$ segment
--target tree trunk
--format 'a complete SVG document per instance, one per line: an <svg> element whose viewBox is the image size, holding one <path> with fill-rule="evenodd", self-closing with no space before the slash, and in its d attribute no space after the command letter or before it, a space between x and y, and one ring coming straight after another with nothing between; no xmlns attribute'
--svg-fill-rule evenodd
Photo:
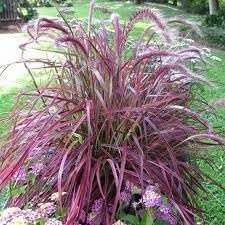
<svg viewBox="0 0 225 225"><path fill-rule="evenodd" d="M220 7L219 6L219 0L209 0L209 9L210 15L214 15L218 13L216 12L218 12Z"/></svg>

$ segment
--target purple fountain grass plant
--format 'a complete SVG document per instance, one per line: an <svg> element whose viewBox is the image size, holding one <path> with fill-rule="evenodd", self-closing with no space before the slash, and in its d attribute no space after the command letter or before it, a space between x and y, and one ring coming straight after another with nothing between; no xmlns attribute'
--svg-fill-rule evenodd
<svg viewBox="0 0 225 225"><path fill-rule="evenodd" d="M55 76L44 85L33 92L23 93L19 95L11 116L13 125L8 135L8 140L1 149L0 187L1 191L22 168L28 168L36 162L41 163L44 167L33 182L23 181L27 193L16 196L9 203L22 208L28 202L35 204L47 201L52 193L59 192L59 205L64 213L63 218L66 225L70 225L78 223L87 224L90 216L92 221L97 225L103 224L110 225L114 223L114 218L121 201L121 194L125 187L125 182L132 182L135 186L144 191L148 185L157 185L161 195L165 196L177 211L177 218L186 224L195 225L195 214L201 216L201 210L197 207L195 199L197 192L197 188L201 188L204 174L188 161L188 154L200 151L205 144L200 139L209 138L224 145L224 140L213 133L210 124L189 108L191 97L190 83L195 82L206 81L201 76L192 74L186 65L193 59L201 62L201 56L196 49L170 50L172 44L171 40L170 29L162 19L150 9L145 9L136 13L126 25L120 23L117 15L112 17L113 32L109 31L103 23L97 31L78 22L76 27L72 29L61 23L47 19L40 19L36 24L28 26L28 33L36 45L47 39L52 42L52 48L47 50L59 56L57 61L43 59L39 61L55 68ZM147 39L142 37L128 51L127 46L129 35L136 22L145 19L152 20L152 34ZM156 35L167 42L158 46L152 41ZM98 213L91 214L92 206L98 203ZM30 101L21 107L20 102L29 95ZM22 48L29 48L31 42ZM114 42L109 38L113 36ZM68 193L62 198L64 192ZM142 35L147 36L148 32Z"/></svg>

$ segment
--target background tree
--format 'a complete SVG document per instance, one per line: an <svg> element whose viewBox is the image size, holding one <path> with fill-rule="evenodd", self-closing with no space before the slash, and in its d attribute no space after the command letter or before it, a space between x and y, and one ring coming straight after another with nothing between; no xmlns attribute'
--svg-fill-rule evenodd
<svg viewBox="0 0 225 225"><path fill-rule="evenodd" d="M209 11L210 15L214 15L217 14L220 8L219 0L209 0Z"/></svg>

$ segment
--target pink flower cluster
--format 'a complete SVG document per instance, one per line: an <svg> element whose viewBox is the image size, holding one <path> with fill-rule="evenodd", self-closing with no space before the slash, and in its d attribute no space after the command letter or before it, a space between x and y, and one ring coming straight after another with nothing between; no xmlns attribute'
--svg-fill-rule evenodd
<svg viewBox="0 0 225 225"><path fill-rule="evenodd" d="M44 167L43 163L39 162L36 163L31 166L31 172L36 175L37 175L41 172Z"/></svg>
<svg viewBox="0 0 225 225"><path fill-rule="evenodd" d="M154 208L156 209L155 214L156 218L160 220L162 220L166 222L170 225L176 225L177 223L177 221L173 214L172 206L170 204L166 204L164 203L160 194L155 186L151 186L151 185L147 187L143 196L142 195L142 200L146 208Z"/></svg>
<svg viewBox="0 0 225 225"><path fill-rule="evenodd" d="M91 207L91 211L88 213L87 213L83 210L81 211L80 218L80 223L84 224L91 225L99 224L98 221L101 215L101 210L102 212L104 202L102 198L98 198L100 199L96 199L93 203ZM75 225L80 225L79 223Z"/></svg>
<svg viewBox="0 0 225 225"><path fill-rule="evenodd" d="M156 186L151 185L147 186L147 187L142 195L140 193L141 199L139 202L134 202L132 203L132 194L134 194L138 189L135 185L130 182L126 181L124 190L121 193L121 201L126 204L130 204L131 202L133 206L134 205L137 204L141 204L143 208L136 213L142 215L143 211L144 208L148 209L149 208L154 209L154 215L157 219L162 220L166 222L170 225L176 225L177 221L173 214L173 210L172 205L168 204L165 204L159 191L156 187Z"/></svg>
<svg viewBox="0 0 225 225"><path fill-rule="evenodd" d="M14 180L17 181L26 181L27 179L27 174L25 169L23 168L22 168L16 172L13 177Z"/></svg>
<svg viewBox="0 0 225 225"><path fill-rule="evenodd" d="M25 168L22 167L22 168L15 173L13 177L13 180L18 182L19 181L27 181L28 177L28 173ZM38 175L42 170L44 167L43 163L39 162L38 162L34 164L29 168L32 169L28 172L33 174L35 175Z"/></svg>
<svg viewBox="0 0 225 225"><path fill-rule="evenodd" d="M35 211L37 212L41 215L43 216L41 217L47 217L53 215L56 211L56 205L52 202L48 202L46 203L42 203L38 205L40 207Z"/></svg>
<svg viewBox="0 0 225 225"><path fill-rule="evenodd" d="M35 224L39 221L38 220L42 219L45 221L45 225L62 225L62 222L53 218L48 218L53 214L54 214L56 210L54 203L43 203L38 209L34 210L29 209L25 209L23 210L17 207L15 207L7 208L0 213L0 224L3 225L18 225L16 224L23 225L28 225Z"/></svg>
<svg viewBox="0 0 225 225"><path fill-rule="evenodd" d="M143 193L142 199L143 203L146 208L151 208L162 205L162 201L161 196L156 190L155 186L153 186L149 185L146 189L144 195Z"/></svg>
<svg viewBox="0 0 225 225"><path fill-rule="evenodd" d="M122 191L120 196L121 200L127 204L130 203L130 202L132 198L132 194L133 194L137 191L138 191L137 185L136 187L132 182L126 181L125 184L125 189Z"/></svg>

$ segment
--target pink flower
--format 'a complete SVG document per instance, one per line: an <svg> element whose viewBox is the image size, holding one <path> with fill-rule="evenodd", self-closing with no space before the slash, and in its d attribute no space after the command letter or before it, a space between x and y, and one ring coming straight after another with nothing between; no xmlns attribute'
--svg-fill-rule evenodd
<svg viewBox="0 0 225 225"><path fill-rule="evenodd" d="M168 214L172 213L172 206L168 204L169 205L162 204L164 205L161 205L158 209L161 213Z"/></svg>
<svg viewBox="0 0 225 225"><path fill-rule="evenodd" d="M104 199L100 198L96 200L95 200L91 208L91 210L92 212L97 214L100 213L101 209L102 211L103 204L103 200Z"/></svg>
<svg viewBox="0 0 225 225"><path fill-rule="evenodd" d="M176 218L171 215L171 214L159 212L156 212L155 216L157 217L155 218L162 220L166 222L170 225L176 225L177 223L177 222Z"/></svg>
<svg viewBox="0 0 225 225"><path fill-rule="evenodd" d="M41 214L42 215L44 216L42 217L48 217L50 215L54 214L56 211L56 207L54 203L52 202L46 202L48 203L43 203L39 204L39 208L35 211Z"/></svg>
<svg viewBox="0 0 225 225"><path fill-rule="evenodd" d="M31 166L31 172L36 175L38 175L44 167L43 163L39 162L34 164Z"/></svg>
<svg viewBox="0 0 225 225"><path fill-rule="evenodd" d="M132 193L136 191L138 190L136 189L138 189L136 185L135 185L131 182L130 181L126 181L125 184L125 189L131 192Z"/></svg>
<svg viewBox="0 0 225 225"><path fill-rule="evenodd" d="M143 202L145 206L145 207L150 208L157 206L158 206L162 205L163 201L162 203L161 195L160 194L156 192L156 188L153 186L148 186L146 189L146 190L142 197Z"/></svg>
<svg viewBox="0 0 225 225"><path fill-rule="evenodd" d="M121 191L121 196L120 196L122 201L126 203L129 203L130 202L132 197L131 192L130 192L125 189L122 193Z"/></svg>
<svg viewBox="0 0 225 225"><path fill-rule="evenodd" d="M159 220L163 220L165 221L171 225L175 225L177 224L177 220L176 219L172 214L172 206L169 204L165 205L167 204L162 204L158 209L155 214L156 218L161 219Z"/></svg>
<svg viewBox="0 0 225 225"><path fill-rule="evenodd" d="M16 172L13 177L13 180L18 181L26 181L27 179L27 174L25 168L21 168L17 171Z"/></svg>
<svg viewBox="0 0 225 225"><path fill-rule="evenodd" d="M48 219L45 223L45 225L62 225L64 224L60 221L56 219Z"/></svg>

